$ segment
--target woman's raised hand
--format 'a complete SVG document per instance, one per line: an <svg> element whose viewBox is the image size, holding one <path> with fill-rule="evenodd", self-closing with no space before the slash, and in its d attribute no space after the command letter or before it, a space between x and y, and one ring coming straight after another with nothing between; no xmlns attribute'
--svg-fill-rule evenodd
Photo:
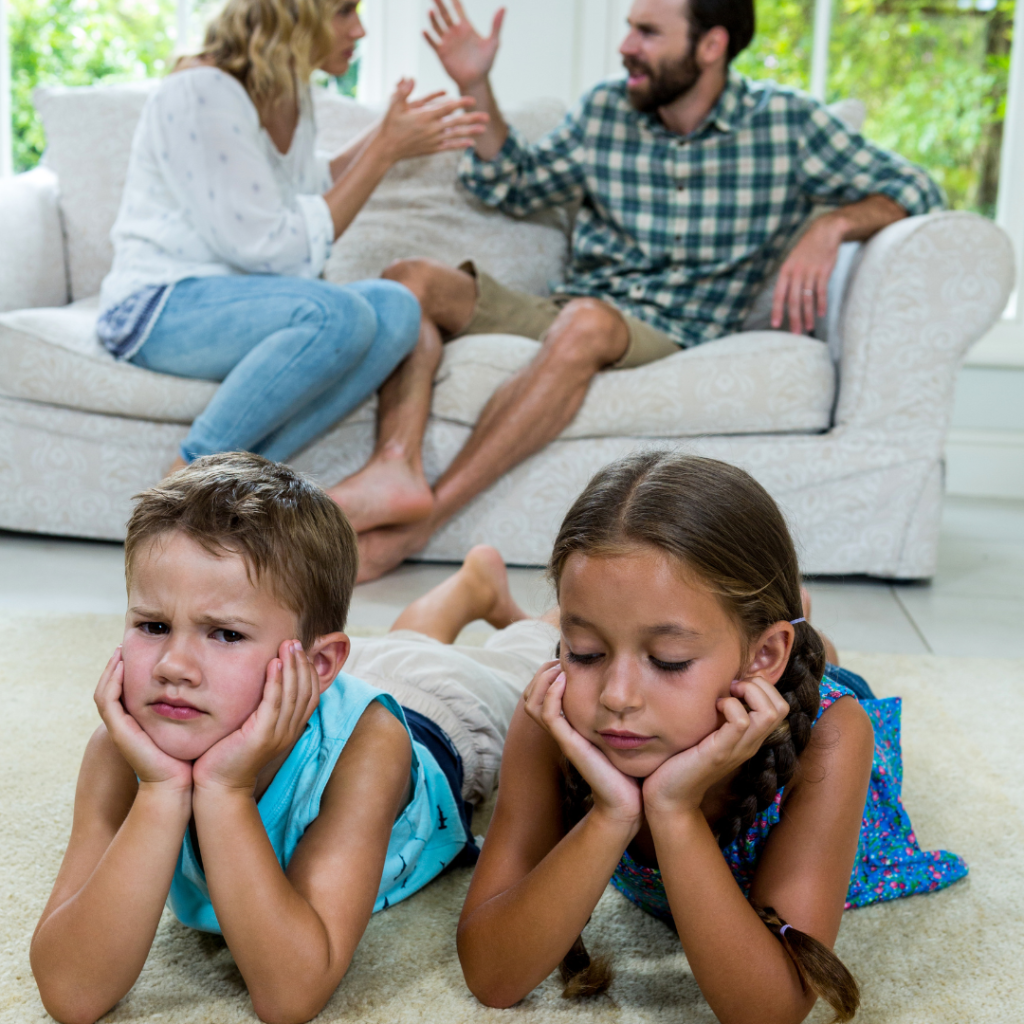
<svg viewBox="0 0 1024 1024"><path fill-rule="evenodd" d="M566 686L566 677L558 660L542 666L524 692L523 697L526 713L552 736L564 755L575 767L591 788L595 810L609 818L628 823L637 831L640 827L643 811L640 781L622 773L613 765L602 751L573 728L564 715L562 701Z"/></svg>
<svg viewBox="0 0 1024 1024"><path fill-rule="evenodd" d="M259 772L279 755L289 752L302 733L319 702L319 677L298 640L282 642L278 657L269 661L261 703L239 728L216 743L195 762L193 770L196 786L253 793Z"/></svg>
<svg viewBox="0 0 1024 1024"><path fill-rule="evenodd" d="M427 42L436 53L446 71L462 92L482 82L490 72L500 43L500 32L506 9L501 7L494 16L491 35L487 38L480 36L468 19L459 0L452 0L454 18L443 0L434 0L435 10L429 11L429 17L436 39L428 31L423 33Z"/></svg>
<svg viewBox="0 0 1024 1024"><path fill-rule="evenodd" d="M488 120L488 114L467 112L476 102L470 97L444 98L444 92L436 92L415 101L410 101L409 97L415 84L412 79L402 79L397 86L381 125L380 136L393 161L429 155L440 152L472 147L475 137L484 131Z"/></svg>
<svg viewBox="0 0 1024 1024"><path fill-rule="evenodd" d="M767 737L785 721L790 711L789 704L774 685L758 678L744 682L732 681L730 697L719 698L717 708L726 721L697 745L670 757L643 782L643 797L645 812L649 817L681 811L697 811L709 789L737 769L757 752Z"/></svg>
<svg viewBox="0 0 1024 1024"><path fill-rule="evenodd" d="M192 765L188 762L179 760L161 750L128 712L122 703L124 670L122 649L119 645L101 675L94 697L97 708L111 739L142 784L150 784L177 790L192 789Z"/></svg>

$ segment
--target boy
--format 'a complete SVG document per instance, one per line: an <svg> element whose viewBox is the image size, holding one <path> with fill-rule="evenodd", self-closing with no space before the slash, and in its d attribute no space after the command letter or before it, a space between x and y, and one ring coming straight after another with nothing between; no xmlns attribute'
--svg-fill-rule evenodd
<svg viewBox="0 0 1024 1024"><path fill-rule="evenodd" d="M166 900L183 924L223 934L263 1021L306 1021L320 1012L346 971L371 914L415 892L465 853L475 854L464 795L487 796L509 719L522 688L553 647L555 631L544 623L516 622L507 639L475 660L435 641L452 640L464 623L480 616L498 626L526 616L511 600L496 551L472 551L460 573L402 613L392 638L365 642L361 661L385 685L396 656L409 667L391 686L428 714L402 708L391 694L340 671L351 649L344 627L357 567L355 536L343 514L325 493L290 470L248 453L205 457L141 496L129 522L125 549L128 602L124 640L102 674L95 697L103 723L90 740L79 776L71 841L32 941L31 962L46 1009L61 1022L94 1022L129 991L143 967Z"/></svg>

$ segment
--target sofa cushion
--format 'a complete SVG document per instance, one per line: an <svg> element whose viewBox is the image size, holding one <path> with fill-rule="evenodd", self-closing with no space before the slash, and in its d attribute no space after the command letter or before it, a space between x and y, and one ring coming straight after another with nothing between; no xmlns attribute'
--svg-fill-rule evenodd
<svg viewBox="0 0 1024 1024"><path fill-rule="evenodd" d="M57 174L60 184L60 203L66 237L68 269L72 301L95 295L112 262L113 251L109 236L119 207L132 140L144 104L157 81L83 87L40 87L32 97L45 129L48 144L42 162Z"/></svg>
<svg viewBox="0 0 1024 1024"><path fill-rule="evenodd" d="M825 346L815 340L779 332L753 332L733 336L679 353L647 366L603 373L595 380L583 408L563 436L683 437L711 433L757 433L825 430L830 424L835 374ZM90 298L65 307L25 310L0 315L0 364L6 368L0 386L2 395L81 410L155 421L189 423L203 410L217 388L215 383L160 374L114 360L95 338L96 300ZM495 388L534 357L539 343L511 335L474 335L446 344L433 401L433 415L459 424L472 425ZM373 417L373 399L351 414L354 421Z"/></svg>
<svg viewBox="0 0 1024 1024"><path fill-rule="evenodd" d="M764 331L737 334L686 350L641 367L603 372L594 379L580 412L561 436L565 438L610 437L676 438L714 434L741 434L825 431L830 428L835 390L835 370L826 346L815 339L781 332ZM433 416L471 427L496 387L531 360L540 343L512 335L473 335L448 343L435 385L432 409Z"/></svg>
<svg viewBox="0 0 1024 1024"><path fill-rule="evenodd" d="M217 384L159 374L113 359L96 338L97 298L93 297L64 307L28 309L0 315L0 364L5 368L0 378L0 394L75 409L157 421L189 423L203 410L215 391Z"/></svg>

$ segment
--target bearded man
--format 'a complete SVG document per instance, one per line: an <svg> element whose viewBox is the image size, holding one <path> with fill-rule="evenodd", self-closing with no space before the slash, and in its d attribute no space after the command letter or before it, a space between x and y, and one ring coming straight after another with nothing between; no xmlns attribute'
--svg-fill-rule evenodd
<svg viewBox="0 0 1024 1024"><path fill-rule="evenodd" d="M941 207L942 194L924 171L866 141L805 94L740 75L729 64L754 36L754 0L634 0L620 52L628 75L593 87L555 131L530 146L503 119L487 78L498 48L503 11L498 12L489 38L477 34L457 0L435 0L428 40L455 84L491 117L460 169L461 182L481 200L516 218L558 204L579 203L566 279L548 299L511 291L468 262L456 269L428 260L403 260L386 269L384 276L407 285L420 299L423 315L419 347L381 389L377 448L369 464L333 491L360 535L361 579L374 578L423 547L439 525L513 466L554 439L573 419L596 372L643 364L739 330L764 280L817 204L838 207L814 220L781 266L771 322L802 334L825 312L828 281L842 241L866 239L895 220ZM536 358L493 393L465 446L431 491L423 475L420 448L442 342L468 333L520 334L542 342Z"/></svg>

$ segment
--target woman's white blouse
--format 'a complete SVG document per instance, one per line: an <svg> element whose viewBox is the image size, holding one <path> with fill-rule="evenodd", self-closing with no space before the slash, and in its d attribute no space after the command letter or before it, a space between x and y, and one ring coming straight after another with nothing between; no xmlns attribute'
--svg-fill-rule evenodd
<svg viewBox="0 0 1024 1024"><path fill-rule="evenodd" d="M330 253L334 235L333 219L323 195L332 183L328 157L315 153L315 128L310 97L304 89L300 104L300 117L289 151L282 155L260 123L257 110L241 83L216 68L198 67L169 75L145 105L134 138L121 206L112 231L115 260L101 288L100 308L106 311L145 286L169 284L191 277L253 273L279 274L313 278L319 276Z"/></svg>

